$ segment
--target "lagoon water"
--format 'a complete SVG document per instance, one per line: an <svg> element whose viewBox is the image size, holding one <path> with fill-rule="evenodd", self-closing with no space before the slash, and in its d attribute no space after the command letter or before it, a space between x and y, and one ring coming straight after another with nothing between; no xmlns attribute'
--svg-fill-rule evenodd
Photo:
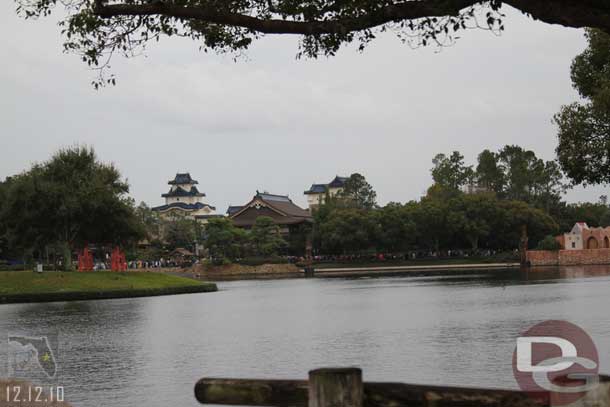
<svg viewBox="0 0 610 407"><path fill-rule="evenodd" d="M63 303L0 305L0 376L6 373L10 348L5 338L9 334L43 335L57 333L58 342L55 353L58 368L56 382L64 386L66 398L76 406L164 407L169 406L198 406L193 396L194 383L201 377L305 378L309 369L327 366L360 366L366 380L517 388L512 376L511 359L517 335L539 321L561 318L579 325L591 335L599 350L602 372L610 373L610 267L579 267L569 269L523 272L507 270L488 272L448 272L443 275L371 278L256 280L219 283L220 292L160 297Z"/></svg>

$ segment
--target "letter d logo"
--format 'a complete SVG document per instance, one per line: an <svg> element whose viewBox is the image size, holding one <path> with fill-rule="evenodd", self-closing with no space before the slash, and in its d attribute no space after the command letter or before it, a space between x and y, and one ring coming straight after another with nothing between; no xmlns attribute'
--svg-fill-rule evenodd
<svg viewBox="0 0 610 407"><path fill-rule="evenodd" d="M579 327L566 321L550 320L535 325L517 337L512 362L514 376L520 388L534 397L551 397L554 406L566 406L578 400L598 385L599 358L596 347L589 335Z"/></svg>
<svg viewBox="0 0 610 407"><path fill-rule="evenodd" d="M534 343L543 344L548 344L556 346L561 350L561 357L566 357L571 358L577 356L577 350L574 344L564 338L545 336L533 336L529 337L521 337L517 338L517 370L521 372L558 372L570 368L574 362L566 361L559 362L548 366L540 364L534 366L532 363L532 346Z"/></svg>

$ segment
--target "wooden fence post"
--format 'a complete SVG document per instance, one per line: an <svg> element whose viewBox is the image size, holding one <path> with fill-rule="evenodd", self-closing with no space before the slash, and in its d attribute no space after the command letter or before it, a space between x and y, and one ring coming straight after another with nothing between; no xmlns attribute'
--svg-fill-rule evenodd
<svg viewBox="0 0 610 407"><path fill-rule="evenodd" d="M308 407L363 407L363 392L362 371L358 368L326 368L313 370L309 372L309 388L308 393L309 397Z"/></svg>

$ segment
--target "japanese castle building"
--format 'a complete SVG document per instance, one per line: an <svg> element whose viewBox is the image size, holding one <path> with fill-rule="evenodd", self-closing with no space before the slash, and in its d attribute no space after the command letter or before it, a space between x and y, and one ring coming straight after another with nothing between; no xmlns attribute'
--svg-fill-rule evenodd
<svg viewBox="0 0 610 407"><path fill-rule="evenodd" d="M346 181L350 178L344 177L336 176L332 181L327 184L313 184L310 189L304 192L307 197L308 206L311 209L316 207L323 203L327 192L331 197L339 193L343 188Z"/></svg>
<svg viewBox="0 0 610 407"><path fill-rule="evenodd" d="M205 195L197 189L198 181L192 179L190 173L178 173L173 180L171 180L167 183L171 186L169 192L161 195L165 200L165 205L155 207L151 209L158 212L163 216L168 217L177 215L185 216L205 222L208 218L220 216L215 213L216 208L202 201Z"/></svg>

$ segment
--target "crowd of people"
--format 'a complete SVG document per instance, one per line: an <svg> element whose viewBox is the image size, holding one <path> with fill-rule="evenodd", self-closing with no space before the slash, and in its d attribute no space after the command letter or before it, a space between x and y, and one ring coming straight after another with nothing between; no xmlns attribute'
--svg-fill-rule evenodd
<svg viewBox="0 0 610 407"><path fill-rule="evenodd" d="M495 250L463 250L429 251L422 250L420 251L412 251L401 253L377 253L355 254L333 255L314 255L312 260L316 263L352 263L375 262L398 261L421 260L435 260L446 259L469 258L485 258L492 257L498 254Z"/></svg>

